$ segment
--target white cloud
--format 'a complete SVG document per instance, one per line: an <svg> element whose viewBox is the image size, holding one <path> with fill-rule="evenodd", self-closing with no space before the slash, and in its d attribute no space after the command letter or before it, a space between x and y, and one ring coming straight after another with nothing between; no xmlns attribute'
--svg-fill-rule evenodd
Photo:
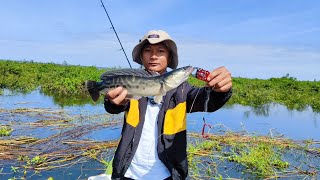
<svg viewBox="0 0 320 180"><path fill-rule="evenodd" d="M318 69L320 66L320 52L304 49L300 49L280 47L249 45L242 45L211 43L196 43L188 42L179 45L180 55L180 65L190 65L202 67L210 70L221 66L225 66L230 69L233 75L237 76L255 78L253 77L261 78L280 77L288 73L293 76L305 80L313 80L315 79L320 80L320 73L318 73Z"/></svg>
<svg viewBox="0 0 320 180"><path fill-rule="evenodd" d="M177 40L180 61L179 66L191 65L210 70L222 66L226 66L231 72L235 76L255 78L261 78L280 77L288 73L293 76L305 80L320 80L320 73L317 72L320 65L320 52L315 50L308 49L250 45L246 44L235 44L213 43L187 40L181 41ZM62 63L64 60L70 64L91 65L102 67L129 67L124 55L114 34L107 33L99 36L99 38L89 39L83 39L61 42L13 41L0 40L0 54L2 59L24 60L22 59L49 62ZM139 66L132 62L131 51L136 43L138 38L128 34L121 34L122 43L126 51L128 57L134 68Z"/></svg>

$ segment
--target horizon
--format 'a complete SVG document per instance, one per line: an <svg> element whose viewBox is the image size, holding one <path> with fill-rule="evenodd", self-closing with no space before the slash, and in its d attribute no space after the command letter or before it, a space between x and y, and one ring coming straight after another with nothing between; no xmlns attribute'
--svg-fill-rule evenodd
<svg viewBox="0 0 320 180"><path fill-rule="evenodd" d="M177 43L179 54L179 67L190 65L203 68L210 71L217 67L224 66L236 77L266 79L273 77L281 77L287 74L298 79L311 81L320 80L319 68L320 64L320 23L319 18L320 2L313 0L306 1L290 0L261 2L257 0L244 0L231 3L218 1L207 1L199 3L188 1L176 0L172 1L166 0L161 2L153 1L147 3L143 1L123 1L105 0L104 3L130 62L135 69L140 66L132 61L131 51L141 37L148 31L152 29L162 29L168 32ZM0 18L3 28L0 29L0 59L25 60L48 63L52 62L57 64L66 62L70 65L75 65L105 67L129 67L126 58L120 49L120 45L99 0L95 1L72 0L68 1L58 0L51 2L42 2L31 0L26 2L14 0L4 2L0 8Z"/></svg>

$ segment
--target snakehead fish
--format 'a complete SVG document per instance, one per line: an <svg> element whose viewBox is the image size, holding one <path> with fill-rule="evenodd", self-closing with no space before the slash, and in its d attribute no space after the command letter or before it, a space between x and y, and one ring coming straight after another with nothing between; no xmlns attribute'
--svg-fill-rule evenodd
<svg viewBox="0 0 320 180"><path fill-rule="evenodd" d="M128 92L128 96L138 98L142 96L148 97L149 96L154 96L154 101L159 104L162 100L162 97L170 90L175 88L188 79L189 75L193 72L194 68L191 66L186 66L160 75L157 73L151 73L145 70L141 69L122 69L118 70L108 71L104 73L100 76L101 82L98 82L89 80L85 82L85 86L94 102L99 99L100 94L105 94L109 89L113 89L120 86L124 87Z"/></svg>

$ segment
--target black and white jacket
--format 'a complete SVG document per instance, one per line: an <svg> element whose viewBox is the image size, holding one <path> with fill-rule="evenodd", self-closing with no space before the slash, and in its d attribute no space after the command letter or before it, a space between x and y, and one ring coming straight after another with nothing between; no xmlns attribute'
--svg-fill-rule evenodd
<svg viewBox="0 0 320 180"><path fill-rule="evenodd" d="M189 85L186 81L176 88L170 91L164 96L164 100L161 108L159 112L157 124L158 126L158 141L157 149L159 158L169 170L173 179L186 179L188 172L188 165L186 147L187 149L186 126L186 114L190 112L199 112L204 111L204 106L207 95L206 94L205 88L197 88ZM141 135L143 125L145 120L145 116L148 98L147 97L143 97L138 100L132 99L126 106L118 106L113 104L106 99L104 104L107 112L114 114L125 112L124 122L122 130L122 135L113 160L113 168L112 179L122 179L130 164L137 148ZM222 107L229 99L232 94L231 90L226 93L219 93L211 90L207 111L211 112L215 111Z"/></svg>

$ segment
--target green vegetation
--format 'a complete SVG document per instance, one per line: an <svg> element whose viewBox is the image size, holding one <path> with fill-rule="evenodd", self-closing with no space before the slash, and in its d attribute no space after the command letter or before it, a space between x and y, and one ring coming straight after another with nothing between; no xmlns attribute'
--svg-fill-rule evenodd
<svg viewBox="0 0 320 180"><path fill-rule="evenodd" d="M273 138L265 136L253 136L234 133L227 133L224 135L211 135L205 140L201 138L194 142L188 145L188 158L190 169L190 176L196 179L206 179L214 177L216 179L222 179L222 174L226 173L232 176L241 177L241 179L274 179L293 176L303 176L316 177L320 171L315 167L310 164L310 168L304 169L306 167L297 167L296 164L302 163L301 160L305 159L304 163L308 164L308 153L317 155L319 152L315 149L311 147L306 147L304 143L300 144L291 140L280 138ZM198 138L202 135L193 133L189 135L194 138ZM312 145L318 142L311 142Z"/></svg>
<svg viewBox="0 0 320 180"><path fill-rule="evenodd" d="M231 103L237 103L257 107L270 102L276 102L285 105L290 109L304 110L306 107L311 106L314 111L320 112L320 81L315 82L307 81L298 81L294 78L285 76L281 78L272 78L267 80L255 79L238 78L234 78L233 82L234 86L234 94L230 102Z"/></svg>
<svg viewBox="0 0 320 180"><path fill-rule="evenodd" d="M50 63L47 64L43 63L26 62L10 61L0 61L0 80L1 78L0 87L2 88L6 88L20 92L27 93L34 90L38 87L40 87L42 91L49 94L64 95L75 95L84 94L85 90L83 87L83 82L88 79L97 80L102 72L106 70L100 70L95 67L86 67L66 65L61 65Z"/></svg>
<svg viewBox="0 0 320 180"><path fill-rule="evenodd" d="M6 88L15 91L15 92L28 93L37 89L40 88L40 91L47 95L51 95L55 97L55 102L58 98L58 103L64 105L81 104L85 104L91 102L86 93L84 86L84 82L89 79L94 80L98 80L101 74L107 70L105 69L99 69L95 67L91 67L73 66L65 64L62 65L50 63L38 63L23 61L24 62L5 60L0 60L0 88L2 89ZM65 102L67 98L70 101Z"/></svg>
<svg viewBox="0 0 320 180"><path fill-rule="evenodd" d="M290 109L305 110L309 105L316 112L320 112L320 81L299 81L292 77L286 76L279 78L271 78L267 80L259 79L237 78L233 78L233 95L228 104L238 104L252 106L258 108L263 105L269 103L273 102L282 104L286 106ZM204 84L194 78L189 80L193 84L199 86Z"/></svg>
<svg viewBox="0 0 320 180"><path fill-rule="evenodd" d="M0 137L5 136L10 136L12 131L14 130L7 126L0 126Z"/></svg>
<svg viewBox="0 0 320 180"><path fill-rule="evenodd" d="M276 153L275 149L277 148L272 145L273 144L259 143L259 144L251 146L247 146L243 147L238 150L238 148L233 148L240 152L228 157L228 160L236 162L242 165L247 169L245 170L249 170L262 177L271 176L275 174L275 170L285 170L289 165L289 163L287 162L282 161L281 158L280 154Z"/></svg>
<svg viewBox="0 0 320 180"><path fill-rule="evenodd" d="M32 158L28 156L19 155L18 160L18 161L23 162L27 165L24 167L30 166L34 167L34 168L36 167L40 167L44 165L42 164L45 164L47 159L46 157L36 156L35 156Z"/></svg>
<svg viewBox="0 0 320 180"><path fill-rule="evenodd" d="M27 93L39 88L42 93L54 96L54 101L59 104L64 105L81 104L90 103L91 101L87 94L83 85L85 80L98 80L101 74L109 69L99 69L95 67L72 66L66 64L62 65L50 63L21 62L5 60L0 60L0 95L5 88L18 92ZM309 106L316 112L320 112L320 87L320 81L299 81L292 77L286 76L279 78L272 78L267 80L242 78L233 78L233 95L228 104L238 104L252 106L257 108L267 103L279 103L284 105L291 109L303 110ZM200 81L195 78L191 78L187 81L196 86L203 86L204 82Z"/></svg>

